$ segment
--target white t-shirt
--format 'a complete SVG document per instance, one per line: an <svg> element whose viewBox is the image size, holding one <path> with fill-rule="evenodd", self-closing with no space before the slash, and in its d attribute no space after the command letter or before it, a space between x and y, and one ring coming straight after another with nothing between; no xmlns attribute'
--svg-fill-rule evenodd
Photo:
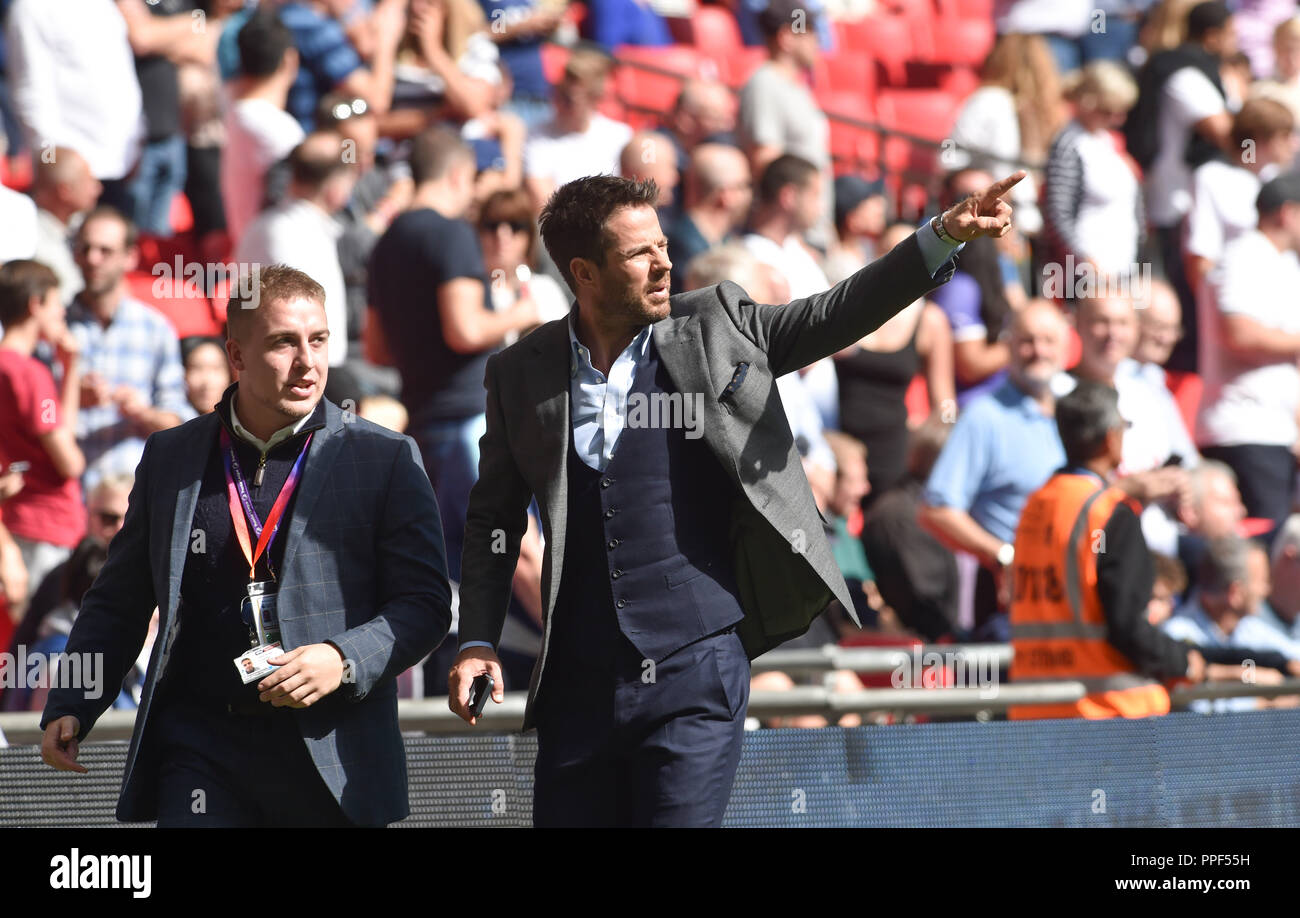
<svg viewBox="0 0 1300 918"><path fill-rule="evenodd" d="M1227 243L1257 226L1258 218L1255 202L1263 181L1267 181L1277 171L1274 166L1258 176L1246 168L1219 161L1210 161L1197 168L1193 176L1191 208L1188 215L1188 235L1186 246L1188 252L1217 263Z"/></svg>
<svg viewBox="0 0 1300 918"><path fill-rule="evenodd" d="M1151 222L1158 227L1173 226L1190 209L1192 173L1184 158L1195 123L1225 110L1225 101L1207 77L1194 67L1184 67L1170 76L1163 87L1157 122L1159 151L1147 174L1148 205Z"/></svg>
<svg viewBox="0 0 1300 918"><path fill-rule="evenodd" d="M297 120L286 111L263 99L251 98L237 101L230 105L225 116L226 146L221 161L221 189L228 230L231 239L237 244L243 232L261 209L265 193L265 176L270 167L287 156L304 138L304 133Z"/></svg>
<svg viewBox="0 0 1300 918"><path fill-rule="evenodd" d="M1139 233L1137 210L1139 190L1137 178L1126 161L1118 152L1109 132L1090 133L1080 132L1076 146L1082 165L1082 197L1076 217L1076 228L1080 254L1094 259L1105 272L1118 274L1130 270L1137 257Z"/></svg>
<svg viewBox="0 0 1300 918"><path fill-rule="evenodd" d="M83 155L96 178L109 181L125 177L137 161L145 133L141 92L124 20L115 3L104 0L14 0L5 24L10 87L16 115L31 150L38 151L55 146L68 146Z"/></svg>
<svg viewBox="0 0 1300 918"><path fill-rule="evenodd" d="M32 258L36 252L37 229L37 209L32 197L0 185L0 264L11 260Z"/></svg>
<svg viewBox="0 0 1300 918"><path fill-rule="evenodd" d="M586 132L559 134L554 123L547 125L535 134L531 135L524 148L524 171L527 176L550 179L557 187L573 180L587 176L605 174L620 175L619 161L622 150L631 139L633 132L629 125L594 112Z"/></svg>
<svg viewBox="0 0 1300 918"><path fill-rule="evenodd" d="M325 308L330 335L328 347L329 365L333 367L344 363L347 351L346 290L336 244L342 228L336 221L313 203L300 199L288 198L279 204L261 213L247 228L236 249L236 261L241 265L283 263L306 273L323 286L325 293Z"/></svg>
<svg viewBox="0 0 1300 918"><path fill-rule="evenodd" d="M831 286L822 268L806 246L801 243L795 235L789 235L781 245L757 233L749 233L743 239L744 246L761 262L779 271L789 284L791 299L800 299L826 290Z"/></svg>
<svg viewBox="0 0 1300 918"><path fill-rule="evenodd" d="M1296 411L1300 404L1300 372L1294 359L1257 366L1242 362L1223 347L1215 324L1202 327L1199 365L1204 387L1196 434L1199 445L1292 445L1297 439ZM1223 315L1245 315L1265 326L1289 333L1300 332L1300 312L1294 299L1300 288L1300 263L1293 252L1280 252L1266 236L1252 229L1227 245L1221 263L1210 273L1208 286L1215 309Z"/></svg>

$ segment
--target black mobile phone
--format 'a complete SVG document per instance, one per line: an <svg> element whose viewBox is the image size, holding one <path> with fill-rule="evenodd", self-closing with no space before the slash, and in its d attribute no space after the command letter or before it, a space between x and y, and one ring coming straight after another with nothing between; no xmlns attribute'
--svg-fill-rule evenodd
<svg viewBox="0 0 1300 918"><path fill-rule="evenodd" d="M468 701L468 706L471 716L476 718L482 715L488 699L491 695L495 684L491 675L485 673L476 677L471 684Z"/></svg>
<svg viewBox="0 0 1300 918"><path fill-rule="evenodd" d="M1183 457L1179 454L1171 454L1164 463L1162 467L1181 467L1183 463Z"/></svg>

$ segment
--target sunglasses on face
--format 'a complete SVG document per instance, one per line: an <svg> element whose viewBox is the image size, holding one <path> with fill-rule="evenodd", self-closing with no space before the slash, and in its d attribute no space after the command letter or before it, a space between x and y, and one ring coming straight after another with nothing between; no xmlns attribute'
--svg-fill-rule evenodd
<svg viewBox="0 0 1300 918"><path fill-rule="evenodd" d="M518 234L528 232L530 228L529 223L522 221L516 221L501 220L484 222L480 224L480 231L489 234L498 234L502 226L507 226L514 233Z"/></svg>
<svg viewBox="0 0 1300 918"><path fill-rule="evenodd" d="M121 514L109 511L94 511L94 515L100 524L104 526L115 526L122 521L123 515Z"/></svg>

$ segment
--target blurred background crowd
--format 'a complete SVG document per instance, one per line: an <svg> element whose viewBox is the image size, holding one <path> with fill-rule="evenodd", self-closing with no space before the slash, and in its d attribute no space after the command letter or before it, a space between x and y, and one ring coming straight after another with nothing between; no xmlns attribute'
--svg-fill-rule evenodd
<svg viewBox="0 0 1300 918"><path fill-rule="evenodd" d="M226 297L242 270L279 261L309 272L327 290L331 400L416 439L440 502L453 581L484 422L483 368L490 353L569 311L570 293L538 238L536 218L552 189L579 176L608 172L657 182L675 292L733 280L759 302L781 303L829 288L905 238L926 217L1019 167L1030 173L1013 191L1016 232L964 246L954 279L840 353L781 380L782 402L864 628L832 608L800 644L1007 641L1007 566L1022 505L1065 462L1052 407L1080 378L1114 386L1127 424L1119 484L1136 503L1158 575L1149 620L1198 645L1267 646L1300 660L1300 520L1295 510L1300 403L1300 178L1294 174L1300 109L1300 8L1282 0L586 0L6 0L3 13L0 157L0 646L58 650L122 520L145 437L212 409L232 380L222 338ZM540 648L542 541L535 519L523 546L501 653L509 686L522 687ZM403 684L415 696L443 692L455 635ZM41 698L9 690L5 708L40 707ZM779 688L790 679L766 672L754 687Z"/></svg>

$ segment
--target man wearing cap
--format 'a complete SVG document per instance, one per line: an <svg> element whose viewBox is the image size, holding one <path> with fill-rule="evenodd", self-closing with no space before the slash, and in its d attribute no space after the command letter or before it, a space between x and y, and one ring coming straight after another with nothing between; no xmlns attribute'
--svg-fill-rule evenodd
<svg viewBox="0 0 1300 918"><path fill-rule="evenodd" d="M1212 311L1203 325L1198 358L1205 389L1194 435L1204 457L1222 461L1235 471L1248 516L1269 519L1279 526L1292 507L1296 464L1297 412L1300 408L1300 311L1295 310L1294 293L1300 286L1300 268L1295 257L1300 248L1300 173L1291 172L1265 183L1258 196L1259 226L1226 245L1222 260L1208 277Z"/></svg>

